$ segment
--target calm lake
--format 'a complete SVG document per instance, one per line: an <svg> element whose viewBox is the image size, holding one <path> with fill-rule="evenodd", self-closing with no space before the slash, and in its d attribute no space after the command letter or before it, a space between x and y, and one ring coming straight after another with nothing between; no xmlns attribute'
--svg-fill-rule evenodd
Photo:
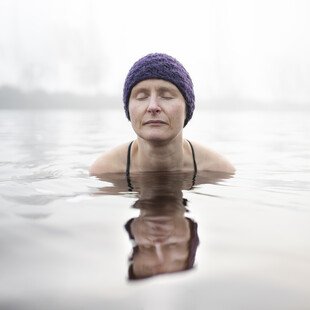
<svg viewBox="0 0 310 310"><path fill-rule="evenodd" d="M310 310L310 112L268 111L227 112L196 110L184 133L185 138L202 143L226 156L237 167L237 173L233 176L203 172L193 180L193 175L173 173L136 174L128 181L124 175L108 175L103 178L89 177L88 166L106 149L136 138L123 111L113 110L88 111L66 110L0 110L0 137L1 141L0 170L0 309L192 309L230 310L235 309L275 309Z"/></svg>

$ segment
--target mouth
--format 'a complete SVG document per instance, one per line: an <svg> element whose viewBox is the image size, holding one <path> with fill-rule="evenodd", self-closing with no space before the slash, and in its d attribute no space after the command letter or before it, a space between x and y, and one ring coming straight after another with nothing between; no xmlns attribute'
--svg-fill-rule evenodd
<svg viewBox="0 0 310 310"><path fill-rule="evenodd" d="M161 120L151 120L144 122L143 125L167 125L167 123Z"/></svg>

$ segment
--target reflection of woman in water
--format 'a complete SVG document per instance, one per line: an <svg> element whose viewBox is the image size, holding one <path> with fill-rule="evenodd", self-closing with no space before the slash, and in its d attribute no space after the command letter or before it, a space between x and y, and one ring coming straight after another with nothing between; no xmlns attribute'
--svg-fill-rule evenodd
<svg viewBox="0 0 310 310"><path fill-rule="evenodd" d="M130 196L139 198L132 206L140 211L138 217L130 219L125 225L128 235L134 244L132 253L129 264L129 279L141 279L164 273L171 273L191 269L194 265L196 252L199 242L197 230L197 224L191 219L185 216L187 209L187 200L183 198L183 191L195 189L200 184L216 184L221 181L230 177L228 173L202 172L197 176L192 172L147 172L130 174L127 178L122 174L107 174L101 175L100 179L106 182L106 186L102 187L97 194L119 195L131 191Z"/></svg>
<svg viewBox="0 0 310 310"><path fill-rule="evenodd" d="M197 224L191 219L184 216L186 209L187 200L180 197L159 195L151 199L140 199L134 205L134 207L140 209L140 213L138 217L130 220L124 225L130 237L134 242L133 252L131 257L128 276L130 280L135 279L142 279L159 274L176 272L191 269L194 264L196 251L199 241L197 231Z"/></svg>

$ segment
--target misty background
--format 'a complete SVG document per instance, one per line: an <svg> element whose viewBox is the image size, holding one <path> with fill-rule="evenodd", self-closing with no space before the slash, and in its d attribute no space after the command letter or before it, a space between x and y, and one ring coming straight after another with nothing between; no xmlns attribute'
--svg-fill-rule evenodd
<svg viewBox="0 0 310 310"><path fill-rule="evenodd" d="M151 52L164 52L176 57L188 70L194 82L197 106L210 108L289 109L308 109L310 100L310 43L309 28L310 0L214 0L170 1L164 0L150 1L134 0L130 1L122 0L106 1L98 0L0 0L0 108L27 107L76 107L80 108L103 107L122 107L121 97L124 79L131 65L139 58Z"/></svg>

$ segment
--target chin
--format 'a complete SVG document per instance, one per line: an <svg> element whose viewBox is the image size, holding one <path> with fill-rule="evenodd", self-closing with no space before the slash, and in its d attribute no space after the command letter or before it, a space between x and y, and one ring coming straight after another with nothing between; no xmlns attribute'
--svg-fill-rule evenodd
<svg viewBox="0 0 310 310"><path fill-rule="evenodd" d="M174 139L174 138L180 133L175 131L177 130L167 130L167 127L165 130L162 128L152 128L149 130L140 130L136 131L136 134L141 138L146 141L153 143L159 143L168 142Z"/></svg>
<svg viewBox="0 0 310 310"><path fill-rule="evenodd" d="M161 133L156 133L152 132L154 133L148 133L140 135L139 136L146 141L153 143L158 143L171 140L171 139L170 135L165 134Z"/></svg>
<svg viewBox="0 0 310 310"><path fill-rule="evenodd" d="M159 143L164 142L170 140L170 139L160 136L149 136L144 138L143 139L145 140L152 143Z"/></svg>

